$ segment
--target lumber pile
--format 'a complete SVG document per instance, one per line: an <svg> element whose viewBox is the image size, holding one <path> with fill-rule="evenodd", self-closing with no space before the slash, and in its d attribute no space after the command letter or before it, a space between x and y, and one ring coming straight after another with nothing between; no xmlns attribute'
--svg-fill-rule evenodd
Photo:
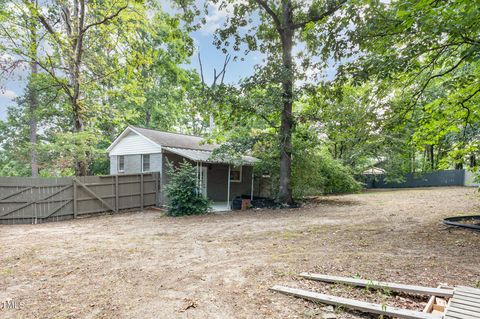
<svg viewBox="0 0 480 319"><path fill-rule="evenodd" d="M329 283L344 284L360 287L366 287L374 289L388 289L391 291L410 294L431 295L430 299L423 311L417 311L361 301L300 289L276 285L271 288L272 291L334 306L340 306L364 312L381 315L407 319L480 319L480 289L465 287L449 287L445 286L431 287L418 286L353 278L332 276L319 274L305 273L300 273L301 278Z"/></svg>

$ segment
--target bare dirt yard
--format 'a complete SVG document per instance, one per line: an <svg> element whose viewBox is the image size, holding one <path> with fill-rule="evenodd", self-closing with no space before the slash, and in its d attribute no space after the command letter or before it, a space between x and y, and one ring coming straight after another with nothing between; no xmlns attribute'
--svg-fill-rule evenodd
<svg viewBox="0 0 480 319"><path fill-rule="evenodd" d="M384 280L410 284L436 285L440 283L480 286L480 233L466 230L447 228L440 223L444 217L480 213L480 198L474 188L431 188L372 192L352 195L321 197L299 209L281 210L255 210L179 218L166 217L154 210L136 213L128 213L37 225L0 226L0 302L13 299L20 303L20 309L0 309L0 318L321 318L327 309L321 305L271 292L267 289L275 283L414 309L422 309L427 299L405 295L388 295L357 288L324 284L300 279L296 274L303 271ZM368 315L337 308L336 318L369 318Z"/></svg>

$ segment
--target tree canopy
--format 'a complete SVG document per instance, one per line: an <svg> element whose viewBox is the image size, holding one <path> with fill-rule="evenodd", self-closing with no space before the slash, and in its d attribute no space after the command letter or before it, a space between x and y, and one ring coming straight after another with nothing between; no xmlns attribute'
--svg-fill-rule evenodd
<svg viewBox="0 0 480 319"><path fill-rule="evenodd" d="M374 165L385 169L389 178L402 178L405 173L460 168L476 170L480 144L480 8L475 1L285 0L208 0L201 2L190 0L172 0L166 13L156 1L66 1L6 0L0 11L0 79L4 82L21 73L27 85L24 93L9 107L7 118L0 123L0 171L1 175L45 176L103 174L108 173L108 160L104 149L127 124L196 134L224 145L217 151L233 154L249 152L263 160L256 169L271 176L272 192L279 202L289 204L297 197L322 192L354 191L357 187L351 177ZM206 23L211 8L224 12L224 19L214 32L212 43L225 57L214 71L203 68L201 52L196 52L193 34ZM253 54L261 58L251 74L234 83L223 81L231 63L240 63ZM213 71L213 83L206 83L205 74ZM198 70L188 66L198 60Z"/></svg>

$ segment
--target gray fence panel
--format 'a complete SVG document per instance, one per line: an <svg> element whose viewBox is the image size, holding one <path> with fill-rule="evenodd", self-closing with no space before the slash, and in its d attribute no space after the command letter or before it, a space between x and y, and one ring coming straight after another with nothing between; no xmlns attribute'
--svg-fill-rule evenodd
<svg viewBox="0 0 480 319"><path fill-rule="evenodd" d="M465 179L465 170L444 170L440 171L436 171L418 174L410 173L405 175L403 182L387 182L384 175L367 175L365 178L365 184L367 188L406 188L423 187L446 186L463 186Z"/></svg>
<svg viewBox="0 0 480 319"><path fill-rule="evenodd" d="M140 209L144 207L157 205L159 196L160 173L146 173L140 174L109 176L95 176L51 178L7 177L0 177L0 224L37 223L69 219L84 215L108 212L117 212L123 209Z"/></svg>

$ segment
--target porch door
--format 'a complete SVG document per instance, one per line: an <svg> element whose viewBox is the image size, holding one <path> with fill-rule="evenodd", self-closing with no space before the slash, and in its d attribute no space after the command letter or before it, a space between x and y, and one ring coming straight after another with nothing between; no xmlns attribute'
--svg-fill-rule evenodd
<svg viewBox="0 0 480 319"><path fill-rule="evenodd" d="M201 192L204 197L207 197L207 177L208 167L202 167L201 169L200 184L200 188Z"/></svg>

